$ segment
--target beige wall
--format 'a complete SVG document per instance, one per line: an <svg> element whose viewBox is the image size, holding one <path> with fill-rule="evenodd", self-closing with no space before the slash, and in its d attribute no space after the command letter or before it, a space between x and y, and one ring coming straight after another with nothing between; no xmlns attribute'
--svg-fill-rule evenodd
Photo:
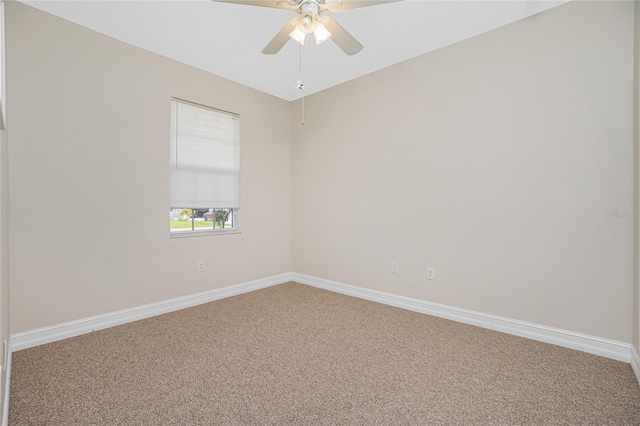
<svg viewBox="0 0 640 426"><path fill-rule="evenodd" d="M358 79L306 98L306 125L300 125L300 101L293 104L293 271L354 285L625 342L632 341L633 217L605 217L605 209L633 209L633 137L632 114L633 56L633 2L573 2L516 23ZM436 281L425 280L427 266L436 267ZM391 261L399 262L399 275L390 274Z"/></svg>
<svg viewBox="0 0 640 426"><path fill-rule="evenodd" d="M7 62L9 127L11 248L10 273L11 297L11 329L14 333L288 272L291 268L290 141L290 107L287 102L128 45L18 3L7 3ZM241 114L241 172L242 234L170 240L168 227L169 189L169 123L171 95ZM196 261L205 260L205 273L196 273Z"/></svg>
<svg viewBox="0 0 640 426"><path fill-rule="evenodd" d="M635 211L640 212L640 2L637 0L634 3L634 71L633 106L634 142L634 207ZM634 274L633 303L633 332L632 341L637 353L640 353L640 215L634 217Z"/></svg>
<svg viewBox="0 0 640 426"><path fill-rule="evenodd" d="M9 310L10 306L9 301L9 192L8 169L8 151L7 136L5 131L0 131L0 352L2 349L2 342L9 342L10 335ZM0 375L0 412L5 413L2 409L4 402L6 380L8 371L4 368Z"/></svg>
<svg viewBox="0 0 640 426"><path fill-rule="evenodd" d="M8 143L7 130L0 131L0 348L2 348L2 342L6 341L8 345L10 337L9 314L10 305L9 302L9 178ZM7 370L5 368L0 374L0 412L4 413L5 389L7 377ZM3 96L6 92L5 83L4 56L0 64L2 68L2 78L0 82ZM4 54L4 45L0 48L3 56ZM4 31L4 22L3 22L1 31ZM0 7L4 9L4 2ZM6 109L4 105L2 107L3 111Z"/></svg>

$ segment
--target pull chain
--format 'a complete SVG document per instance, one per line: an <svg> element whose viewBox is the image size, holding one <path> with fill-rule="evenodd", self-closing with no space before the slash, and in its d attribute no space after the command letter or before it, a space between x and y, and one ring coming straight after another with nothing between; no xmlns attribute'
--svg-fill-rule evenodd
<svg viewBox="0 0 640 426"><path fill-rule="evenodd" d="M306 44L307 36L305 36L304 44L299 46L299 76L296 87L300 90L304 90L304 85L302 77L302 71L304 58L306 50ZM302 100L302 125L306 124L305 123L305 98L303 95Z"/></svg>
<svg viewBox="0 0 640 426"><path fill-rule="evenodd" d="M297 88L301 90L304 90L304 84L302 78L302 71L304 58L306 50L306 44L307 36L305 36L304 43L299 45L299 76L296 87Z"/></svg>

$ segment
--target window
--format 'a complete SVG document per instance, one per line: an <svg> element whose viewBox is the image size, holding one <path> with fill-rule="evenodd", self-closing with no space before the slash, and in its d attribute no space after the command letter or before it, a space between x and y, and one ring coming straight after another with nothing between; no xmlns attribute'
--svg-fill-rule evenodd
<svg viewBox="0 0 640 426"><path fill-rule="evenodd" d="M220 233L239 232L239 115L173 98L171 102L170 169L170 233L172 237L216 234Z"/></svg>

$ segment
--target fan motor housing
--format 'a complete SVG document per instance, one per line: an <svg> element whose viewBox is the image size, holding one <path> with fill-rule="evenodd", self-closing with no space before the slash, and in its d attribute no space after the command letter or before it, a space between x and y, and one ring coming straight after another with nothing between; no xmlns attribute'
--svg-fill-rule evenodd
<svg viewBox="0 0 640 426"><path fill-rule="evenodd" d="M319 5L316 0L307 0L309 1L304 1L300 6L300 10L302 15L311 16L315 18L318 14L319 9Z"/></svg>

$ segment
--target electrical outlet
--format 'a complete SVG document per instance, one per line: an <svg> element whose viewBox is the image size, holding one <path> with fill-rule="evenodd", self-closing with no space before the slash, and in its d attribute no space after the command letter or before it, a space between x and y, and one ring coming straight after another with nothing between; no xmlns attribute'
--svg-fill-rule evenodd
<svg viewBox="0 0 640 426"><path fill-rule="evenodd" d="M394 274L398 274L398 263L396 262L392 262L391 267L391 273Z"/></svg>
<svg viewBox="0 0 640 426"><path fill-rule="evenodd" d="M428 267L427 270L427 279L430 280L435 280L435 268L431 267Z"/></svg>
<svg viewBox="0 0 640 426"><path fill-rule="evenodd" d="M205 270L205 268L204 261L201 260L197 262L197 271L200 272L204 272Z"/></svg>

